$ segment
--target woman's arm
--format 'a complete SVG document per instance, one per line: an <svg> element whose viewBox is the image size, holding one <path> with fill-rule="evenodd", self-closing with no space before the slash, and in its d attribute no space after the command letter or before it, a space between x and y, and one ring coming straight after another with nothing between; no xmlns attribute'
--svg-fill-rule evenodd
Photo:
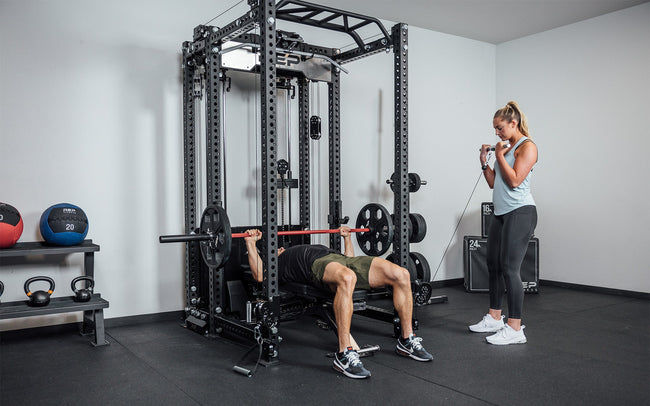
<svg viewBox="0 0 650 406"><path fill-rule="evenodd" d="M537 146L532 142L523 142L514 153L515 155L515 161L513 167L509 166L504 157L506 148L499 148L500 142L495 151L496 158L500 168L501 174L505 182L509 187L514 188L518 187L528 175L537 160Z"/></svg>

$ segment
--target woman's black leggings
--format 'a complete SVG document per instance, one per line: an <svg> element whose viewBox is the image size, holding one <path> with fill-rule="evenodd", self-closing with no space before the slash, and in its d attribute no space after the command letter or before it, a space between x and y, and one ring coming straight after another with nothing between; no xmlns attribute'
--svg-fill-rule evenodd
<svg viewBox="0 0 650 406"><path fill-rule="evenodd" d="M527 205L500 216L494 216L490 225L487 241L487 263L489 275L489 287L490 309L501 310L503 294L507 288L508 312L508 317L514 319L521 319L524 294L520 271L521 265L527 250L529 241L532 236L537 223L537 214L536 207L532 205Z"/></svg>

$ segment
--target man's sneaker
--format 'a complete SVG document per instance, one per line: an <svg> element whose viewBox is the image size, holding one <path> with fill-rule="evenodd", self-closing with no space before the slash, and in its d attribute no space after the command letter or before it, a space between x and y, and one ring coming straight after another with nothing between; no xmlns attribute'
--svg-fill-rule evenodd
<svg viewBox="0 0 650 406"><path fill-rule="evenodd" d="M344 352L335 354L333 365L334 369L342 373L348 377L358 379L363 379L371 376L371 372L364 368L358 354L352 347L348 347Z"/></svg>
<svg viewBox="0 0 650 406"><path fill-rule="evenodd" d="M407 339L401 338L403 337L398 338L398 342L396 348L396 352L400 355L409 357L418 361L433 361L433 356L424 349L421 343L422 339L421 337L417 337L412 333Z"/></svg>
<svg viewBox="0 0 650 406"><path fill-rule="evenodd" d="M501 319L498 320L494 319L488 312L479 323L469 326L469 330L473 332L483 333L488 332L496 332L500 330L504 327L505 323L503 321L504 316L502 314Z"/></svg>
<svg viewBox="0 0 650 406"><path fill-rule="evenodd" d="M487 342L491 344L497 345L520 344L526 343L527 341L523 331L526 326L522 325L519 331L514 330L510 325L506 324L503 328L496 333L490 336L486 337Z"/></svg>

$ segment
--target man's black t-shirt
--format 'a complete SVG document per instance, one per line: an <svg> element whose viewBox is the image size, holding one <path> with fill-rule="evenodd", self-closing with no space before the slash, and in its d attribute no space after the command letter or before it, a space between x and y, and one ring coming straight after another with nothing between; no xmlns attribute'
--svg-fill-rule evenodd
<svg viewBox="0 0 650 406"><path fill-rule="evenodd" d="M289 282L295 282L307 284L312 284L312 272L311 268L314 261L327 255L333 253L340 253L323 245L297 245L286 249L283 253L279 255L278 260L279 276L278 274L279 283L282 284Z"/></svg>

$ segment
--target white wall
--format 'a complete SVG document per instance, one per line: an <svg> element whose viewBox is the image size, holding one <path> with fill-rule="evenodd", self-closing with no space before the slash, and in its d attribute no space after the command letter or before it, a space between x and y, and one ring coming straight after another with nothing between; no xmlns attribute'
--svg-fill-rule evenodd
<svg viewBox="0 0 650 406"><path fill-rule="evenodd" d="M193 29L231 5L220 2L196 0L180 3L69 0L61 2L11 0L0 3L0 171L3 175L1 200L20 209L26 225L21 241L37 241L40 213L51 204L65 201L80 205L90 217L90 237L102 247L95 257L97 288L111 303L106 318L183 309L184 262L182 245L158 244L158 235L183 232L182 113L180 70L180 43L191 39ZM412 211L424 214L429 231L425 240L411 248L426 255L434 273L479 175L478 144L495 141L490 119L496 107L509 98L519 100L530 116L542 156L534 185L542 216L538 233L542 242L543 278L635 290L648 290L648 284L639 286L641 231L649 220L642 207L648 192L635 177L620 175L622 166L641 174L648 164L638 157L647 146L647 139L629 135L620 129L643 134L637 109L647 108L647 37L639 27L649 8L645 7L604 17L605 32L624 36L623 50L630 65L613 62L594 49L584 50L598 68L596 80L589 82L579 62L588 59L567 56L568 66L561 70L549 59L564 49L553 37L590 45L605 43L587 38L601 26L596 20L498 46L410 27L409 60L409 168L430 182L410 198ZM392 210L391 195L385 181L393 171L393 115L392 54L381 54L347 65L351 72L342 78L343 211L353 223L361 206L376 200ZM240 75L233 83L234 92L228 93L228 207L233 225L260 222L255 179L259 164L255 158L258 114L254 80ZM70 295L69 281L81 271L82 255L71 255L59 263L41 257L2 262L0 276L7 286L2 301L23 300L22 281L35 274L53 275L59 284L54 296ZM323 140L314 143L314 194L315 226L327 226L327 89L323 84L313 86L312 113L324 117ZM462 236L480 233L480 202L490 200L490 191L481 180L435 280L462 278ZM553 98L543 75L533 76L532 60L556 84L563 81L593 95L578 105L574 91ZM571 157L588 163L574 187L556 181ZM605 240L621 255L608 255L589 247L604 226L618 237ZM634 101L610 118L598 101L600 93L605 101L620 93L617 104ZM590 139L567 137L573 123L562 113L567 102L581 125L570 132L584 131ZM28 319L0 323L0 329L49 323L53 320ZM621 153L612 155L608 133L616 131L616 144L630 140ZM213 22L217 26L233 19L247 9L245 4ZM503 60L518 64L520 52L527 56L519 70L504 65ZM612 270L622 271L638 269L626 279L612 276ZM626 204L621 205L608 188L625 194ZM618 82L608 82L609 71L619 72ZM559 205L560 184L569 196ZM589 152L584 158L575 151L579 145ZM56 318L56 323L79 317L74 315ZM599 268L599 280L592 279L592 269ZM612 45L606 49L611 55L621 52ZM567 233L565 222L580 230ZM310 41L326 42L322 35Z"/></svg>
<svg viewBox="0 0 650 406"><path fill-rule="evenodd" d="M497 99L499 107L511 99L517 100L529 117L532 134L539 147L539 162L533 175L533 193L538 204L541 278L573 283L636 291L650 292L650 275L647 256L647 235L650 224L650 189L645 178L650 168L647 156L649 150L648 121L650 108L650 2L603 16L506 43L497 46Z"/></svg>
<svg viewBox="0 0 650 406"><path fill-rule="evenodd" d="M43 210L53 203L70 202L81 206L91 219L89 237L102 247L95 256L96 290L111 302L106 318L182 309L183 305L184 257L182 245L159 245L158 235L183 232L182 113L180 70L180 43L191 38L193 28L227 7L206 0L179 4L152 2L106 2L73 0L55 3L43 1L1 3L0 37L0 170L4 175L0 200L13 205L22 213L26 228L20 241L39 241L38 220ZM494 46L414 28L410 31L411 168L431 182L412 198L413 210L423 213L429 222L430 233L418 249L436 265L472 186L476 167L475 156L459 158L460 175L438 177L449 165L449 152L470 149L484 141L489 120L465 123L467 117L490 117L494 99ZM393 171L392 54L382 54L347 66L352 71L342 79L343 208L353 223L360 208L369 201L380 201L392 211L392 201L385 181ZM256 159L259 99L254 92L256 79L233 73L233 92L227 94L228 203L233 226L260 222L259 208L255 202L259 163ZM81 271L83 255L71 255L64 259L34 258L3 261L0 273L6 286L2 301L23 300L22 282L35 274L51 275L58 281L54 297L70 295L69 281ZM322 186L315 189L314 226L327 227L327 87L323 84L313 85L312 112L324 117L323 140L314 143L314 182ZM76 320L80 315L71 315L4 321L0 328L5 329ZM451 254L453 267L443 265L437 279L462 276L459 248ZM212 23L216 25L228 22L247 10L244 4ZM279 96L279 116L284 117L284 96ZM352 41L333 34L341 46ZM294 128L298 115L293 111Z"/></svg>

